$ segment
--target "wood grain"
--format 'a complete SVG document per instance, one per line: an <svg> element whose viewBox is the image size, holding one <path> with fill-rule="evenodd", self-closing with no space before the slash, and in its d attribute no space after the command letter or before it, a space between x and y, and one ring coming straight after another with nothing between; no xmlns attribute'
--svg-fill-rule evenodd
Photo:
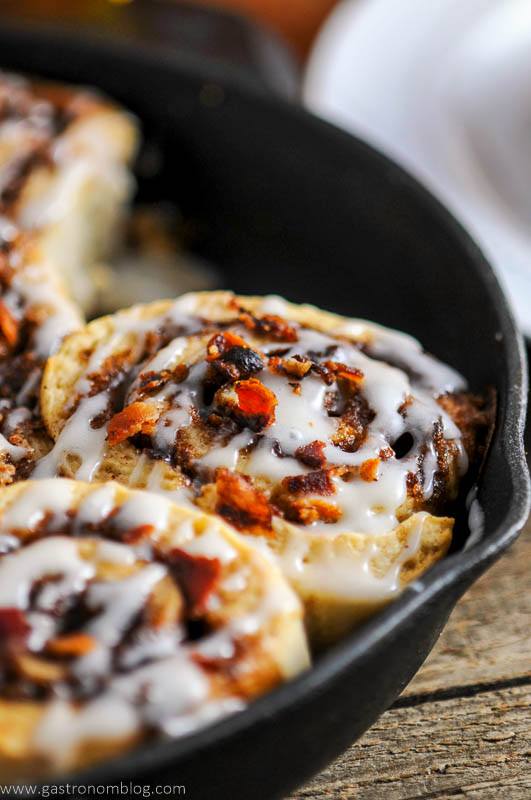
<svg viewBox="0 0 531 800"><path fill-rule="evenodd" d="M406 695L435 692L453 687L462 687L502 682L525 676L531 677L531 523L511 550L498 562L473 586L456 607L439 641L422 669L405 690Z"/></svg>
<svg viewBox="0 0 531 800"><path fill-rule="evenodd" d="M416 799L495 800L528 800L531 796L531 720L529 712L531 701L531 686L482 693L470 698L430 702L409 708L394 709L386 713L358 743L306 787L292 795L292 800L314 800L328 798L340 800L411 800Z"/></svg>
<svg viewBox="0 0 531 800"><path fill-rule="evenodd" d="M307 786L294 793L290 800L314 800L328 798L336 800L476 800L531 800L531 526L530 522L514 547L461 600L427 662L405 691L395 707L388 711L361 740Z"/></svg>

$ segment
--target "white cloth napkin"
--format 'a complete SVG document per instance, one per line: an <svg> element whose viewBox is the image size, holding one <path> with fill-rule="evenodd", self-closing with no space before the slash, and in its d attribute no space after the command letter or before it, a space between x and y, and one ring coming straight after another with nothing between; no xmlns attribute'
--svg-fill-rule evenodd
<svg viewBox="0 0 531 800"><path fill-rule="evenodd" d="M496 268L511 298L522 327L531 337L531 0L353 0L342 3L332 15L318 39L308 65L304 93L306 103L313 110L374 143L409 169L446 203L476 238Z"/></svg>

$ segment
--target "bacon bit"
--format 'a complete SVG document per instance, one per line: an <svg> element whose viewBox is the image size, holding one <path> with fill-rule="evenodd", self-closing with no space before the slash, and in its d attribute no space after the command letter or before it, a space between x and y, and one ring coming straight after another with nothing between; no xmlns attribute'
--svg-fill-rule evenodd
<svg viewBox="0 0 531 800"><path fill-rule="evenodd" d="M196 616L204 612L207 600L215 588L220 578L222 570L221 562L216 558L209 558L202 556L192 555L179 548L174 548L169 554L167 558L174 576L185 598L189 612L192 616Z"/></svg>
<svg viewBox="0 0 531 800"><path fill-rule="evenodd" d="M93 396L107 389L111 389L120 383L125 376L124 368L131 357L131 351L127 349L121 352L113 354L105 358L98 371L87 374L87 379L91 384L90 395Z"/></svg>
<svg viewBox="0 0 531 800"><path fill-rule="evenodd" d="M286 517L290 521L305 525L309 525L315 522L321 521L327 524L332 524L338 521L342 515L341 509L334 503L330 503L317 499L305 500L293 500L285 505L283 509Z"/></svg>
<svg viewBox="0 0 531 800"><path fill-rule="evenodd" d="M356 368L350 367L340 362L330 361L326 361L323 365L328 372L338 378L357 384L363 381L364 373L360 370Z"/></svg>
<svg viewBox="0 0 531 800"><path fill-rule="evenodd" d="M306 445L300 447L295 450L295 457L304 464L314 469L319 469L323 467L327 461L323 451L326 445L324 441L315 440Z"/></svg>
<svg viewBox="0 0 531 800"><path fill-rule="evenodd" d="M392 447L388 446L383 448L379 451L379 458L383 461L389 460L389 459L394 457L395 453Z"/></svg>
<svg viewBox="0 0 531 800"><path fill-rule="evenodd" d="M171 381L175 383L181 383L188 377L189 371L189 367L185 364L178 364L171 370L163 370L159 372L149 371L145 373L141 373L139 377L139 389L137 395L141 400L144 397L152 395L160 390L166 384Z"/></svg>
<svg viewBox="0 0 531 800"><path fill-rule="evenodd" d="M236 347L249 348L249 346L244 339L228 331L226 332L220 332L212 336L207 345L207 355L206 359L209 363L219 358L231 348Z"/></svg>
<svg viewBox="0 0 531 800"><path fill-rule="evenodd" d="M5 303L0 299L0 330L5 340L10 348L14 348L17 343L19 335L19 323Z"/></svg>
<svg viewBox="0 0 531 800"><path fill-rule="evenodd" d="M336 488L331 479L331 470L325 470L321 469L303 475L291 476L284 478L281 484L281 488L291 494L299 495L304 494L330 495L336 493Z"/></svg>
<svg viewBox="0 0 531 800"><path fill-rule="evenodd" d="M231 387L225 387L217 391L213 401L220 412L233 417L238 422L254 431L260 431L274 422L277 402L275 394L266 387L259 380L253 379L238 381ZM217 414L211 414L208 419L209 424L215 425Z"/></svg>
<svg viewBox="0 0 531 800"><path fill-rule="evenodd" d="M235 527L248 533L262 534L272 532L272 509L264 493L254 488L248 478L231 472L226 468L217 469L216 478L217 499L215 511Z"/></svg>
<svg viewBox="0 0 531 800"><path fill-rule="evenodd" d="M291 377L302 378L312 369L312 361L299 355L296 355L288 358L281 358L277 356L271 356L269 359L269 367L272 372L276 374L285 374Z"/></svg>
<svg viewBox="0 0 531 800"><path fill-rule="evenodd" d="M380 461L380 458L366 459L361 465L359 474L362 479L367 482L374 482L378 480L378 473Z"/></svg>
<svg viewBox="0 0 531 800"><path fill-rule="evenodd" d="M46 644L46 650L52 654L57 656L76 657L80 657L92 651L96 645L96 640L90 635L83 633L74 633L54 638Z"/></svg>
<svg viewBox="0 0 531 800"><path fill-rule="evenodd" d="M151 535L155 529L153 525L149 524L143 524L126 531L121 537L122 541L129 544L134 544Z"/></svg>
<svg viewBox="0 0 531 800"><path fill-rule="evenodd" d="M257 379L248 379L250 380L238 381L234 386L238 399L238 410L246 417L255 418L260 430L273 423L275 418L275 409L277 405L277 399L274 393Z"/></svg>
<svg viewBox="0 0 531 800"><path fill-rule="evenodd" d="M324 407L329 417L340 417L344 409L344 401L341 397L339 391L335 390L325 392Z"/></svg>
<svg viewBox="0 0 531 800"><path fill-rule="evenodd" d="M366 399L361 393L357 392L349 399L344 412L341 417L336 433L332 436L332 442L341 449L346 452L356 452L363 443L367 435L369 425L373 420L375 416L375 412L371 409Z"/></svg>
<svg viewBox="0 0 531 800"><path fill-rule="evenodd" d="M25 638L30 631L30 627L24 612L16 608L0 608L0 639L15 638Z"/></svg>
<svg viewBox="0 0 531 800"><path fill-rule="evenodd" d="M415 500L423 500L423 492L422 483L419 476L412 472L408 472L406 478L406 487L408 496Z"/></svg>
<svg viewBox="0 0 531 800"><path fill-rule="evenodd" d="M110 445L114 446L128 438L138 433L151 434L160 415L160 411L155 405L137 401L127 406L121 411L114 415L110 421L108 427L107 439Z"/></svg>
<svg viewBox="0 0 531 800"><path fill-rule="evenodd" d="M298 341L298 336L296 328L280 316L267 314L260 317L255 316L246 310L242 309L238 316L239 321L249 330L259 337L264 337L278 341L294 342Z"/></svg>

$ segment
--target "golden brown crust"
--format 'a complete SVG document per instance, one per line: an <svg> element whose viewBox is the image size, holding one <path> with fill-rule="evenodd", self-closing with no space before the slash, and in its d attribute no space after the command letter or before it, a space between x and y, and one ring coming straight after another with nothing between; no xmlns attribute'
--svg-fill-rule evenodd
<svg viewBox="0 0 531 800"><path fill-rule="evenodd" d="M459 484L460 446L435 425L430 445L436 462L432 495L426 499L422 490L422 458L408 481L408 497L396 511L397 527L385 535L373 536L350 530L319 537L292 524L336 523L340 516L331 477L377 483L380 469L395 454L391 447L381 449L377 458L369 458L358 467L327 467L323 455L324 444L317 439L297 452L297 458L309 471L283 479L274 487L263 475L238 475L219 468L213 482L204 482L195 502L208 512L219 514L241 531L264 540L277 557L305 602L308 627L317 646L329 641L392 598L395 592L383 587L380 593L372 586L373 599L358 598L351 586L329 592L296 579L286 567L282 546L288 552L307 537L315 554L337 547L344 564L351 561L353 577L359 566L359 550L373 545L379 553L406 553L416 525L420 532L414 555L400 567L399 586L404 586L446 553L451 540L453 519L439 515L456 496ZM269 358L270 371L300 382L311 368L302 358L284 358L281 338L293 339L298 324L355 342L360 348L369 350L379 329L367 323L349 320L309 306L297 306L280 300L282 314L270 314L271 300L255 297L237 297L225 291L187 295L178 302L187 314L196 315L211 326L187 339L180 354L178 382L185 379L192 365L204 358L208 366L207 379L213 381L214 408L222 409L223 417L254 430L267 429L275 415L275 401L270 401L266 392L250 392L242 404L236 389L242 384L252 390L267 360L261 348L266 339L279 341L279 354ZM140 488L159 480L161 490L191 486L187 467L210 450L213 435L200 425L178 432L176 464L161 460L147 450L138 464L139 447L123 433L148 431L156 416L143 405L170 379L166 374L149 374L125 413L118 408L111 426L111 438L96 474L97 480L112 478ZM48 429L56 439L69 417L74 390L95 350L113 337L113 354L137 364L141 348L129 320L138 321L143 327L170 314L175 301L160 301L91 322L84 330L66 340L60 352L49 361L44 378L41 401ZM325 385L341 381L354 400L338 426L336 445L348 452L360 448L374 415L356 389L363 379L360 372L332 359L317 366ZM453 413L449 414L471 442L487 418ZM61 464L61 474L74 475L79 463L66 458ZM236 319L243 328L240 334L223 326ZM374 578L378 579L377 561L373 559L368 567ZM215 389L219 382L228 381L229 388ZM467 394L454 402L462 409ZM440 405L451 403L451 396L446 394ZM314 574L305 566L303 574Z"/></svg>
<svg viewBox="0 0 531 800"><path fill-rule="evenodd" d="M2 442L0 486L27 477L34 462L48 450L50 443L39 415L38 396L42 365L64 335L82 324L81 313L71 296L88 308L94 299L94 286L89 273L93 263L106 255L117 232L120 214L132 187L127 166L136 149L136 124L127 114L95 94L80 89L0 74L0 167L5 176L0 193L0 429L8 444Z"/></svg>
<svg viewBox="0 0 531 800"><path fill-rule="evenodd" d="M301 609L276 568L219 520L164 502L167 516L161 525L143 524L139 508L162 502L146 494L139 507L137 494L117 484L104 487L105 497L112 491L115 510L136 502L134 520L122 524L116 511L103 518L93 509L106 507L107 500L97 498L101 485L53 480L49 486L36 482L21 482L0 493L0 523L16 508L17 527L8 531L22 543L13 558L25 552L32 559L31 547L77 530L72 541L83 563L94 566L97 591L104 585L141 575L147 564L167 565L169 572L154 585L144 602L138 637L147 625L152 632L194 624L194 638L181 647L210 685L205 702L217 704L230 698L248 701L308 666L307 647L303 630ZM0 694L0 771L3 777L44 774L54 767L49 746L41 740L55 701L48 691L59 681L64 695L73 692L68 714L83 712L98 695L76 700L77 684L69 670L73 659L88 655L108 640L101 627L105 616L92 628L83 627L87 613L82 596L78 601L74 594L67 613L68 629L61 633L60 616L53 619L59 627L38 650L26 649L27 609L0 608L0 627L3 639L0 663L3 682ZM93 721L82 735L74 718L67 721L72 731L72 748L64 741L59 755L61 768L77 768L126 749L150 734L149 729L107 734L104 722L96 734ZM113 547L142 543L142 556L124 559L115 551L101 550L101 540L110 539ZM234 649L233 655L217 655L215 634L227 636ZM67 518L58 510L58 491L66 492ZM134 643L130 631L120 645L121 658ZM19 527L25 503L28 507L28 528ZM117 604L122 608L129 590L124 582ZM31 522L39 508L46 512L40 523ZM47 511L47 497L54 496L53 511ZM212 648L199 646L212 635ZM118 682L129 674L123 670L116 675ZM110 694L108 702L115 702L117 696ZM91 522L87 508L98 522ZM46 585L42 577L36 587ZM155 554L148 558L148 546ZM157 667L156 650L153 663Z"/></svg>

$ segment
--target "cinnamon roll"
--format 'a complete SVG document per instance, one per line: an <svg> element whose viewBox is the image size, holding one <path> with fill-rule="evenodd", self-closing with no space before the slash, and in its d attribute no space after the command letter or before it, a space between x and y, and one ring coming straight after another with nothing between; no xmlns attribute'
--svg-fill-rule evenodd
<svg viewBox="0 0 531 800"><path fill-rule="evenodd" d="M137 145L137 126L132 117L92 91L39 81L29 81L20 77L0 73L0 215L25 233L37 233L40 253L66 286L71 297L86 311L94 310L97 282L93 267L111 251L128 200L132 194L133 182L128 166L135 153Z"/></svg>
<svg viewBox="0 0 531 800"><path fill-rule="evenodd" d="M163 497L132 491L114 483L102 485L57 480L20 482L0 492L0 772L3 778L25 778L82 767L158 735L181 736L244 708L247 702L308 666L308 657L300 603L275 566L215 517L179 508Z"/></svg>
<svg viewBox="0 0 531 800"><path fill-rule="evenodd" d="M308 306L296 306L278 298L245 298L213 291L137 307L95 321L68 338L46 367L41 397L44 418L56 445L36 468L35 477L62 475L96 481L115 479L127 485L163 492L182 504L193 504L224 519L274 556L305 602L309 629L315 643L331 640L393 598L407 584L445 554L452 540L452 508L462 478L483 447L491 416L484 400L468 393L462 376L425 353L411 337L361 321L343 318Z"/></svg>
<svg viewBox="0 0 531 800"><path fill-rule="evenodd" d="M34 462L46 452L50 443L39 416L38 397L43 364L65 335L82 325L81 313L73 298L89 306L95 291L89 267L109 249L131 186L127 163L134 152L135 126L127 115L89 93L50 84L28 82L18 77L0 75L0 486L25 477Z"/></svg>

